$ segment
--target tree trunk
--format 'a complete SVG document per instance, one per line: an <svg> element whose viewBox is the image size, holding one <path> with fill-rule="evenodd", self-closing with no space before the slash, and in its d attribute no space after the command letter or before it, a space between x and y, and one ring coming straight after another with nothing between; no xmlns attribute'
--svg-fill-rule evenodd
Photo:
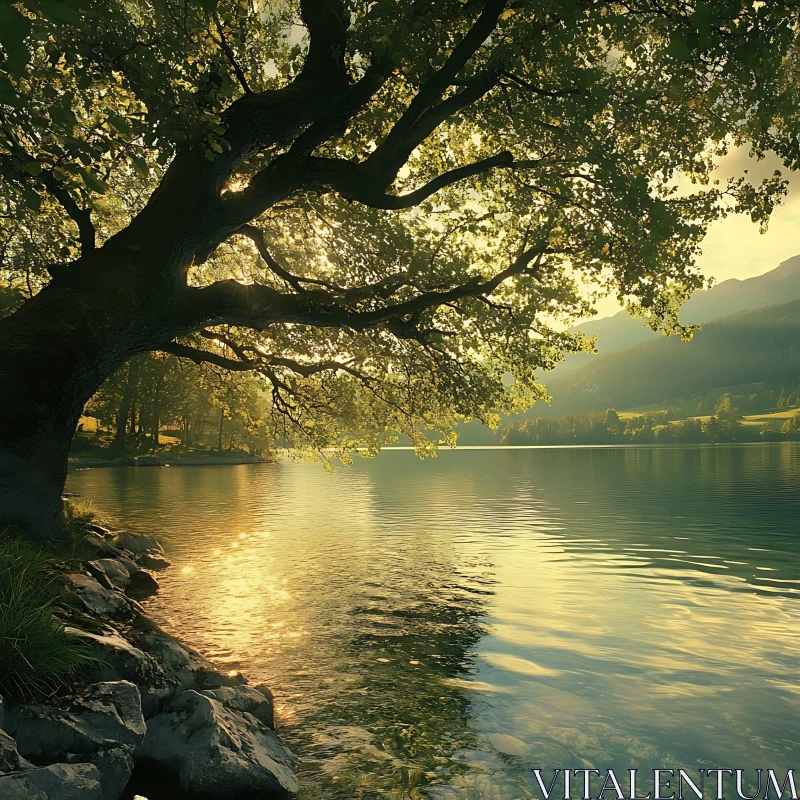
<svg viewBox="0 0 800 800"><path fill-rule="evenodd" d="M222 407L220 410L219 428L218 433L218 451L222 453L223 447L223 441L224 419L224 410Z"/></svg>
<svg viewBox="0 0 800 800"><path fill-rule="evenodd" d="M122 399L117 417L117 423L115 436L112 445L112 450L120 452L124 452L126 444L127 433L132 406L138 383L139 369L139 361L132 361L130 364Z"/></svg>
<svg viewBox="0 0 800 800"><path fill-rule="evenodd" d="M83 407L105 379L133 355L155 349L181 333L180 315L164 296L142 291L120 279L120 270L98 258L108 277L72 286L57 279L14 313L0 321L0 515L0 530L11 524L22 527L32 537L53 539L62 531L64 518L62 496L67 470L69 448Z"/></svg>
<svg viewBox="0 0 800 800"><path fill-rule="evenodd" d="M154 388L154 395L152 413L152 425L151 430L154 443L154 449L157 449L160 443L159 437L161 421L160 417L161 409L161 393L164 375L164 365L162 361L158 361L156 368L156 376Z"/></svg>

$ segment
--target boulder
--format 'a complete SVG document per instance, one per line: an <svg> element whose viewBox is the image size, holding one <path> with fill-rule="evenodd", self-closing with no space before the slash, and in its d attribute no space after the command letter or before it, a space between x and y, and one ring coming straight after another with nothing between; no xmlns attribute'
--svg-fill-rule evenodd
<svg viewBox="0 0 800 800"><path fill-rule="evenodd" d="M112 591L116 588L102 569L102 567L98 565L98 561L89 561L86 565L87 570L90 574L92 578L98 582L102 588L107 590Z"/></svg>
<svg viewBox="0 0 800 800"><path fill-rule="evenodd" d="M141 757L159 765L178 776L183 790L189 793L213 797L219 800L282 799L292 797L298 790L294 756L275 734L252 715L228 708L216 699L188 689L180 693L169 702L162 713L149 720Z"/></svg>
<svg viewBox="0 0 800 800"><path fill-rule="evenodd" d="M116 557L123 554L122 550L96 533L90 532L84 537L84 541L88 547L104 557Z"/></svg>
<svg viewBox="0 0 800 800"><path fill-rule="evenodd" d="M115 558L131 575L140 568L140 565L130 557L123 555Z"/></svg>
<svg viewBox="0 0 800 800"><path fill-rule="evenodd" d="M88 523L84 525L84 530L87 532L94 533L104 538L113 538L113 532L109 529L96 523Z"/></svg>
<svg viewBox="0 0 800 800"><path fill-rule="evenodd" d="M161 667L168 681L178 688L197 688L197 674L215 671L212 663L197 651L181 643L174 637L168 634L153 624L147 632L137 635L135 640L138 647L152 656Z"/></svg>
<svg viewBox="0 0 800 800"><path fill-rule="evenodd" d="M67 626L64 632L78 637L93 645L95 653L102 663L101 680L110 681L126 680L145 686L155 686L162 685L165 679L164 672L151 656L138 649L110 627L102 634L91 633Z"/></svg>
<svg viewBox="0 0 800 800"><path fill-rule="evenodd" d="M157 540L153 537L146 536L125 531L116 533L115 540L116 547L125 549L136 555L140 555L145 552L150 551L157 553L164 553L163 549Z"/></svg>
<svg viewBox="0 0 800 800"><path fill-rule="evenodd" d="M137 647L152 657L162 670L171 691L166 693L162 691L151 692L143 702L146 706L144 717L148 718L159 710L153 703L160 704L168 694L185 689L215 689L225 686L238 686L246 683L246 679L239 673L225 675L217 671L212 663L196 650L181 643L174 637L161 630L155 623L149 622L147 630L134 635Z"/></svg>
<svg viewBox="0 0 800 800"><path fill-rule="evenodd" d="M4 730L0 730L0 774L18 770L20 769L23 762L21 759L14 739L10 736Z"/></svg>
<svg viewBox="0 0 800 800"><path fill-rule="evenodd" d="M256 688L245 685L232 687L221 687L217 689L205 690L201 692L204 696L209 697L221 703L227 708L232 710L250 714L270 729L274 729L274 704L272 692L266 687Z"/></svg>
<svg viewBox="0 0 800 800"><path fill-rule="evenodd" d="M167 568L172 565L167 559L160 555L152 553L146 552L137 557L137 560L140 567L150 570L160 571Z"/></svg>
<svg viewBox="0 0 800 800"><path fill-rule="evenodd" d="M104 588L95 578L81 573L66 574L64 577L71 591L69 599L73 606L80 607L93 614L114 619L127 619L133 614L133 608L130 600L118 592Z"/></svg>
<svg viewBox="0 0 800 800"><path fill-rule="evenodd" d="M45 765L57 762L93 762L100 776L102 800L117 800L129 780L133 767L133 758L145 735L145 724L142 714L139 690L134 684L126 681L99 683L91 687L86 698L73 699L68 708L25 705L12 708L7 715L7 728L15 737L19 754L37 764Z"/></svg>
<svg viewBox="0 0 800 800"><path fill-rule="evenodd" d="M99 771L94 764L84 763L70 764L64 763L29 769L0 776L0 797L4 800L103 800Z"/></svg>
<svg viewBox="0 0 800 800"><path fill-rule="evenodd" d="M142 600L155 594L160 588L158 583L151 573L146 570L141 569L130 575L129 582L125 591L131 597L137 600Z"/></svg>
<svg viewBox="0 0 800 800"><path fill-rule="evenodd" d="M114 558L104 558L88 562L87 567L94 577L102 584L104 579L109 582L111 588L116 588L124 591L131 580L131 573L122 562L122 559Z"/></svg>

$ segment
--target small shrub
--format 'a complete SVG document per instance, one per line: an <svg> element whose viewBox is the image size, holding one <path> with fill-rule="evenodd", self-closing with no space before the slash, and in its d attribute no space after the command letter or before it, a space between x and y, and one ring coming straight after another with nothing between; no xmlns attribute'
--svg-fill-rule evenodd
<svg viewBox="0 0 800 800"><path fill-rule="evenodd" d="M6 532L0 539L0 693L19 699L30 698L55 691L81 670L97 664L97 660L85 643L65 633L63 625L52 617L61 594L61 588L56 574L48 569L51 559L40 547Z"/></svg>

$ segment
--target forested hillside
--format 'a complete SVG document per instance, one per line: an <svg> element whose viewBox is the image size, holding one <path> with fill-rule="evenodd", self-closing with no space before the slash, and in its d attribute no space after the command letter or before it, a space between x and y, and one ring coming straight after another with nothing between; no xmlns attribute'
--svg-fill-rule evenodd
<svg viewBox="0 0 800 800"><path fill-rule="evenodd" d="M766 273L745 280L731 279L719 283L706 291L696 292L681 309L680 318L685 324L708 323L744 311L753 310L800 299L800 256L796 256L783 262L776 268ZM589 337L596 337L596 345L599 355L608 355L646 341L656 341L660 337L626 311L620 311L615 315L582 323L573 328ZM594 355L586 353L569 354L561 366L557 367L555 374L559 375L593 361Z"/></svg>
<svg viewBox="0 0 800 800"><path fill-rule="evenodd" d="M741 313L706 325L687 343L675 337L661 337L606 356L599 355L579 369L545 380L549 392L554 399L550 407L540 404L525 415L531 418L603 410L610 408L626 409L655 404L671 405L678 399L704 394L715 388L757 383L778 386L800 383L800 299L789 303Z"/></svg>

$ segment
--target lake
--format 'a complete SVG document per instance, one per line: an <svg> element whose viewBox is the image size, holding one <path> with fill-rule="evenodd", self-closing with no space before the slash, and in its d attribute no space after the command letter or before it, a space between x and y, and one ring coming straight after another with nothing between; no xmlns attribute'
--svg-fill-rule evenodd
<svg viewBox="0 0 800 800"><path fill-rule="evenodd" d="M540 795L531 768L729 767L786 769L800 766L800 445L786 444L746 446L494 449L457 449L424 461L401 449L327 473L319 465L292 461L248 466L96 469L70 474L67 489L92 499L118 525L160 537L174 566L158 578L163 590L147 605L154 618L227 669L239 669L274 688L280 730L299 757L303 800L397 799L514 800Z"/></svg>

